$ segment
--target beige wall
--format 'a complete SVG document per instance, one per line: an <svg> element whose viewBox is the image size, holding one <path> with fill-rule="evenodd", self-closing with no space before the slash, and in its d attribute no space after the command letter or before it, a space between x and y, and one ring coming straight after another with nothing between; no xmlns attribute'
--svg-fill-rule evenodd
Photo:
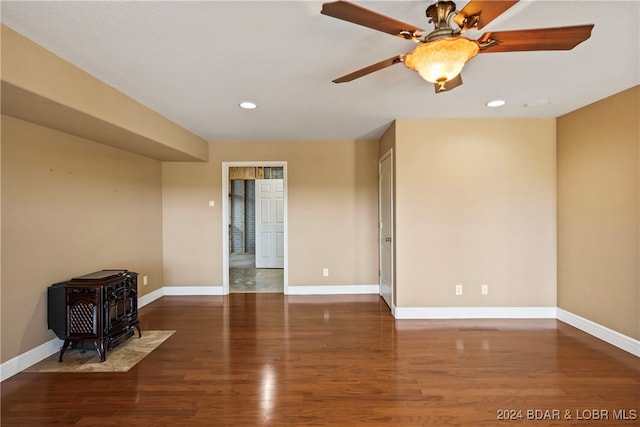
<svg viewBox="0 0 640 427"><path fill-rule="evenodd" d="M2 362L46 342L54 336L46 327L46 289L49 284L103 268L127 268L149 277L149 285L139 288L142 296L162 286L162 173L160 160L205 160L209 157L207 141L170 121L1 24L2 151L1 238L2 265L1 280Z"/></svg>
<svg viewBox="0 0 640 427"><path fill-rule="evenodd" d="M320 142L291 141L287 142L210 142L210 160L207 164L187 163L163 163L163 220L164 276L166 286L222 286L222 238L228 238L222 234L222 162L243 161L287 161L288 183L289 286L304 285L344 285L377 284L377 171L378 143L368 141L324 141ZM322 277L322 267L330 268L330 277ZM208 208L208 200L215 200L216 208Z"/></svg>
<svg viewBox="0 0 640 427"><path fill-rule="evenodd" d="M396 198L396 306L401 307L514 306L556 306L555 229L555 119L538 120L396 120L395 156ZM455 283L465 287L463 296L455 296ZM489 295L480 295L480 284L489 284ZM440 134L434 134L434 129L444 129Z"/></svg>
<svg viewBox="0 0 640 427"><path fill-rule="evenodd" d="M640 85L558 118L558 307L633 338L640 339L640 250L639 246L640 220Z"/></svg>
<svg viewBox="0 0 640 427"><path fill-rule="evenodd" d="M2 245L1 299L2 363L55 337L47 328L46 291L50 284L104 268L126 268L149 277L149 286L139 285L140 296L162 286L162 256L161 163L87 140L2 115L2 190Z"/></svg>

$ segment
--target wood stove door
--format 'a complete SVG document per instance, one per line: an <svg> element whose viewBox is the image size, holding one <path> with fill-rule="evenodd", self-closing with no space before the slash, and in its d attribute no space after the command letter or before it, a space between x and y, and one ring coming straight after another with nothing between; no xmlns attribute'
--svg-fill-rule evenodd
<svg viewBox="0 0 640 427"><path fill-rule="evenodd" d="M108 307L105 329L105 335L108 335L130 326L131 322L137 318L137 293L135 288L132 288L128 280L106 288L106 299L108 303Z"/></svg>
<svg viewBox="0 0 640 427"><path fill-rule="evenodd" d="M100 308L99 288L79 288L67 287L67 337L70 339L94 338L99 336L100 328L99 308Z"/></svg>

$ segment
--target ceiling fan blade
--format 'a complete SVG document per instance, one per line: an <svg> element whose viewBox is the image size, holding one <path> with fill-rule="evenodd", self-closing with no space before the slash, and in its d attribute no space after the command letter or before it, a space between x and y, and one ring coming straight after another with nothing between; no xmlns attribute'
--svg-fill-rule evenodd
<svg viewBox="0 0 640 427"><path fill-rule="evenodd" d="M478 40L481 48L480 53L508 52L517 51L565 50L570 50L590 37L594 24L564 27L521 30L490 32L484 33Z"/></svg>
<svg viewBox="0 0 640 427"><path fill-rule="evenodd" d="M461 79L461 74L458 74L457 76L445 82L441 85L440 83L434 83L434 86L436 94L442 92L449 91L463 84L462 77Z"/></svg>
<svg viewBox="0 0 640 427"><path fill-rule="evenodd" d="M321 13L325 15L364 26L369 28L387 33L405 39L411 39L425 34L425 31L412 25L394 19L346 1L334 1L336 2L324 3L322 7Z"/></svg>
<svg viewBox="0 0 640 427"><path fill-rule="evenodd" d="M461 28L463 32L471 28L481 29L507 10L509 8L518 2L518 0L471 0L454 18L454 22Z"/></svg>
<svg viewBox="0 0 640 427"><path fill-rule="evenodd" d="M336 79L331 82L336 83L340 83L349 82L356 79L364 76L374 72L388 67L395 64L403 62L403 57L399 55L394 57L393 57L361 69Z"/></svg>

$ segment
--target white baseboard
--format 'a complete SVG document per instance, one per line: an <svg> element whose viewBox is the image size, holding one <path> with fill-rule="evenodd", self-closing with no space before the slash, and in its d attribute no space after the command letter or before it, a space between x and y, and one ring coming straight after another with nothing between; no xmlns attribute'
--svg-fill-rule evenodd
<svg viewBox="0 0 640 427"><path fill-rule="evenodd" d="M141 297L138 300L138 307L140 308L164 296L185 296L194 295L198 296L203 295L223 295L223 290L222 286L165 286Z"/></svg>
<svg viewBox="0 0 640 427"><path fill-rule="evenodd" d="M557 319L606 342L612 345L628 352L640 358L640 341L627 336L572 313L557 307Z"/></svg>
<svg viewBox="0 0 640 427"><path fill-rule="evenodd" d="M138 308L141 308L160 298L164 295L164 292L162 288L151 292L139 298L138 299Z"/></svg>
<svg viewBox="0 0 640 427"><path fill-rule="evenodd" d="M336 295L359 294L379 294L379 285L345 285L341 286L337 285L333 286L321 285L315 286L288 286L287 295ZM223 286L166 286L162 288L144 296L139 299L139 308L163 296L211 295L223 295Z"/></svg>
<svg viewBox="0 0 640 427"><path fill-rule="evenodd" d="M22 371L59 351L64 341L57 338L51 340L15 357L0 365L0 382Z"/></svg>
<svg viewBox="0 0 640 427"><path fill-rule="evenodd" d="M337 295L360 294L379 294L379 285L335 285L333 286L329 285L315 285L310 286L288 286L287 295Z"/></svg>
<svg viewBox="0 0 640 427"><path fill-rule="evenodd" d="M400 319L483 319L487 318L498 319L545 318L556 319L556 307L398 307L394 306L393 313L395 318Z"/></svg>
<svg viewBox="0 0 640 427"><path fill-rule="evenodd" d="M199 296L208 295L223 295L223 286L166 286L163 288L163 296L180 296L195 295Z"/></svg>

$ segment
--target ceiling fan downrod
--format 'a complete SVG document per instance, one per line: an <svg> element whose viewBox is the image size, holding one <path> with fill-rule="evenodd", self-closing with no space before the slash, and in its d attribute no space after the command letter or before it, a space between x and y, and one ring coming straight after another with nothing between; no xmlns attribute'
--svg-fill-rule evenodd
<svg viewBox="0 0 640 427"><path fill-rule="evenodd" d="M450 38L455 36L460 33L455 31L451 26L450 22L457 12L455 3L452 1L439 1L429 6L426 10L426 14L429 23L433 23L435 29L424 37L424 41L432 41L444 38Z"/></svg>

